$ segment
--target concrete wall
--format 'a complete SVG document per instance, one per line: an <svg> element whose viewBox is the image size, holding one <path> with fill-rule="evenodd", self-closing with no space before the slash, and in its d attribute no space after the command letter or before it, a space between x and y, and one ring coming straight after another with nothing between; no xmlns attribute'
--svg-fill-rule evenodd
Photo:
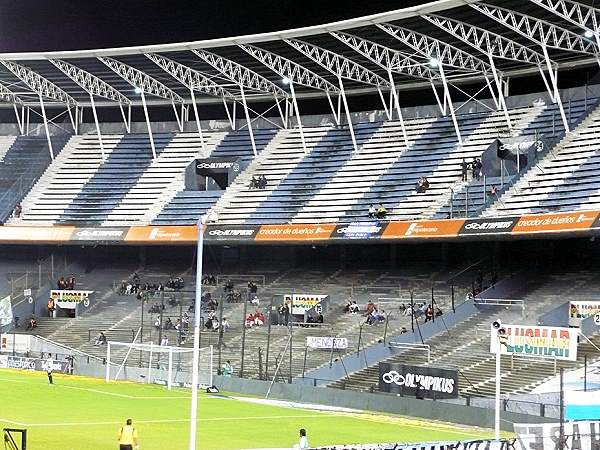
<svg viewBox="0 0 600 450"><path fill-rule="evenodd" d="M295 384L274 383L271 389L269 398L311 403L396 414L490 428L494 426L494 410L484 408L427 400L422 400L385 394L375 394L352 391L345 391L331 388L304 386ZM261 396L265 396L271 383L264 381L215 376L215 384L220 390ZM501 415L501 429L508 431L513 431L513 423L528 423L551 422L556 420L524 414L503 411Z"/></svg>

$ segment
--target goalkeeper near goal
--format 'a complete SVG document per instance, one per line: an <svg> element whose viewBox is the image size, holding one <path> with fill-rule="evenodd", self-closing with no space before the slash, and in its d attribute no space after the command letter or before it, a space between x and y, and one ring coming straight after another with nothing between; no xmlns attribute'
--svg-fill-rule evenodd
<svg viewBox="0 0 600 450"><path fill-rule="evenodd" d="M133 450L139 447L137 430L133 427L132 423L132 419L126 419L126 425L121 427L117 435L118 439L119 446L119 450Z"/></svg>

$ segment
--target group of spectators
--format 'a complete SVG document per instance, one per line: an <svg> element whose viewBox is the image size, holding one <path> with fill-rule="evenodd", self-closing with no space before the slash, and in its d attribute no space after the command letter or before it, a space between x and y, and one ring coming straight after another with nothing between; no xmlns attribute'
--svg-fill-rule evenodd
<svg viewBox="0 0 600 450"><path fill-rule="evenodd" d="M74 275L70 275L72 276L66 278L64 277L60 277L57 281L57 286L58 290L74 290L75 288L75 279Z"/></svg>
<svg viewBox="0 0 600 450"><path fill-rule="evenodd" d="M203 276L201 281L202 285L211 286L216 286L217 284L217 278L213 275L211 274L207 274Z"/></svg>
<svg viewBox="0 0 600 450"><path fill-rule="evenodd" d="M220 327L224 333L231 327L226 317L223 317L220 323L215 311L210 311L204 324L204 327L209 331L218 332Z"/></svg>
<svg viewBox="0 0 600 450"><path fill-rule="evenodd" d="M266 179L265 175L260 175L256 176L253 176L250 182L250 188L253 189L265 189L268 183L267 179Z"/></svg>
<svg viewBox="0 0 600 450"><path fill-rule="evenodd" d="M257 308L254 313L250 313L245 319L245 323L244 324L246 328L252 328L256 326L263 326L265 323L265 317L263 313L259 310Z"/></svg>
<svg viewBox="0 0 600 450"><path fill-rule="evenodd" d="M362 314L365 318L365 323L369 325L376 325L385 322L387 317L385 312L382 308L381 312L372 301L369 301L365 307ZM356 315L360 314L360 307L356 301L351 301L349 300L342 311L349 314Z"/></svg>
<svg viewBox="0 0 600 450"><path fill-rule="evenodd" d="M12 215L13 218L20 218L20 217L22 213L22 207L21 203L17 203L13 210Z"/></svg>
<svg viewBox="0 0 600 450"><path fill-rule="evenodd" d="M385 218L387 214L387 210L383 204L384 203L378 203L380 204L376 207L372 204L369 206L368 211L368 217L371 218L376 218L381 219Z"/></svg>
<svg viewBox="0 0 600 450"><path fill-rule="evenodd" d="M400 309L405 316L414 316L415 319L419 319L420 317L424 317L424 323L431 321L436 317L442 316L443 314L442 310L437 306L434 308L432 304L427 305L425 302L421 302L418 304L409 305L403 304L401 305Z"/></svg>
<svg viewBox="0 0 600 450"><path fill-rule="evenodd" d="M472 175L472 179L479 180L483 175L483 165L480 158L474 157L472 162L470 163L463 159L461 163L461 181L468 181L468 175L469 169L471 169Z"/></svg>

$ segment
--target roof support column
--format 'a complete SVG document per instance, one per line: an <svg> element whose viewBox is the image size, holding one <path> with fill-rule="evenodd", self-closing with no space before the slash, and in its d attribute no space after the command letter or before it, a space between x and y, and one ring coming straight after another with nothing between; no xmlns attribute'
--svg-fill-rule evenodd
<svg viewBox="0 0 600 450"><path fill-rule="evenodd" d="M94 102L93 94L90 92L89 94L91 106L92 111L96 128L98 139L102 157L103 161L105 158L105 154L103 142L100 128L98 119L97 112L95 105L95 100Z"/></svg>
<svg viewBox="0 0 600 450"><path fill-rule="evenodd" d="M144 112L148 131L149 138L151 146L153 158L154 160L157 157L156 152L151 126L149 115L145 98L145 95L143 89L141 92L141 98Z"/></svg>
<svg viewBox="0 0 600 450"><path fill-rule="evenodd" d="M126 130L127 133L130 133L131 129L131 104L128 105L128 115L126 116L123 108L123 104L119 102L119 105L121 113Z"/></svg>
<svg viewBox="0 0 600 450"><path fill-rule="evenodd" d="M440 62L439 66L439 71L442 81L444 89L444 98L445 96L444 104L449 108L451 116L456 132L459 144L462 145L463 143L458 123L452 102L446 77L444 71L443 66Z"/></svg>
<svg viewBox="0 0 600 450"><path fill-rule="evenodd" d="M13 107L15 114L20 134L20 135L24 135L24 122L23 118L24 106L22 106L21 115L21 117L15 103L13 103Z"/></svg>
<svg viewBox="0 0 600 450"><path fill-rule="evenodd" d="M386 100L381 89L381 87L378 87L378 92L383 105L384 110L386 114L387 119L390 120L392 119L392 112L391 108L389 108Z"/></svg>
<svg viewBox="0 0 600 450"><path fill-rule="evenodd" d="M71 108L67 103L67 110L72 126L73 130L76 135L78 134L78 130L77 117L74 117L72 111L71 112Z"/></svg>
<svg viewBox="0 0 600 450"><path fill-rule="evenodd" d="M304 134L299 111L293 82L290 82L290 90L293 104L294 112L296 116L300 135L303 149L305 153L308 153Z"/></svg>
<svg viewBox="0 0 600 450"><path fill-rule="evenodd" d="M43 98L41 94L38 94L39 99L41 108L42 115L47 141L49 147L49 151L51 158L51 160L54 160L54 154L51 140L49 132L48 122L45 109Z"/></svg>
<svg viewBox="0 0 600 450"><path fill-rule="evenodd" d="M191 99L198 133L201 144L203 158L208 158L208 154L206 149L206 145L204 140L198 111L195 94L193 87L190 90Z"/></svg>
<svg viewBox="0 0 600 450"><path fill-rule="evenodd" d="M257 156L257 153L255 141L253 132L251 122L247 105L245 93L244 89L243 84L239 84L243 105L248 129L251 141L254 156Z"/></svg>
<svg viewBox="0 0 600 450"><path fill-rule="evenodd" d="M446 98L444 95L443 102L441 101L433 80L430 80L430 83L440 111L444 116L447 115Z"/></svg>
<svg viewBox="0 0 600 450"><path fill-rule="evenodd" d="M401 109L399 102L399 99L392 73L390 69L388 69L388 77L391 87L391 91L393 98L394 106L396 110L401 127L406 147L410 146L407 133Z"/></svg>
<svg viewBox="0 0 600 450"><path fill-rule="evenodd" d="M338 76L338 80L340 89L340 95L342 99L346 115L350 133L354 149L354 151L358 152L358 148L356 140L352 123L352 119L350 113L344 88L342 78Z"/></svg>
<svg viewBox="0 0 600 450"><path fill-rule="evenodd" d="M330 105L330 107L332 111L336 125L340 125L340 111L339 106L340 106L339 102L340 98L338 95L338 104L337 113L331 98L331 96L329 92L327 92L327 98Z"/></svg>
<svg viewBox="0 0 600 450"><path fill-rule="evenodd" d="M182 109L181 114L178 113L177 108L174 102L175 101L171 101L175 116L180 132L183 132L184 118L183 116L184 112L183 107L183 103L182 105Z"/></svg>
<svg viewBox="0 0 600 450"><path fill-rule="evenodd" d="M28 136L29 134L30 116L30 109L31 108L27 107L26 122L25 131L25 135Z"/></svg>
<svg viewBox="0 0 600 450"><path fill-rule="evenodd" d="M283 128L288 128L288 118L287 111L282 109L278 99L275 97L274 99L282 121ZM287 105L287 101L286 99L286 103Z"/></svg>
<svg viewBox="0 0 600 450"><path fill-rule="evenodd" d="M542 45L543 53L548 71L549 76L552 86L552 90L551 97L553 97L553 100L558 106L565 129L566 132L570 132L570 128L569 123L565 114L557 83L557 72L553 71L552 62L549 57L546 45Z"/></svg>
<svg viewBox="0 0 600 450"><path fill-rule="evenodd" d="M497 71L493 57L489 53L488 55L490 65L494 79L497 88L498 96L498 103L497 107L502 108L509 130L512 130L512 125L506 104L502 82ZM489 91L492 91L491 87Z"/></svg>

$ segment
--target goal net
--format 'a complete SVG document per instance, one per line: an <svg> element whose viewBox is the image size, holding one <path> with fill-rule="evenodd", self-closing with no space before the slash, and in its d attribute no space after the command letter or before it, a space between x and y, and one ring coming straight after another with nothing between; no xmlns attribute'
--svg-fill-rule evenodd
<svg viewBox="0 0 600 450"><path fill-rule="evenodd" d="M106 382L118 380L126 380L164 385L169 389L173 387L192 387L193 349L180 347L166 346L161 346L150 344L128 343L108 341L107 345L106 368ZM213 350L211 346L199 349L199 373L198 384L200 388L205 388L213 385Z"/></svg>

